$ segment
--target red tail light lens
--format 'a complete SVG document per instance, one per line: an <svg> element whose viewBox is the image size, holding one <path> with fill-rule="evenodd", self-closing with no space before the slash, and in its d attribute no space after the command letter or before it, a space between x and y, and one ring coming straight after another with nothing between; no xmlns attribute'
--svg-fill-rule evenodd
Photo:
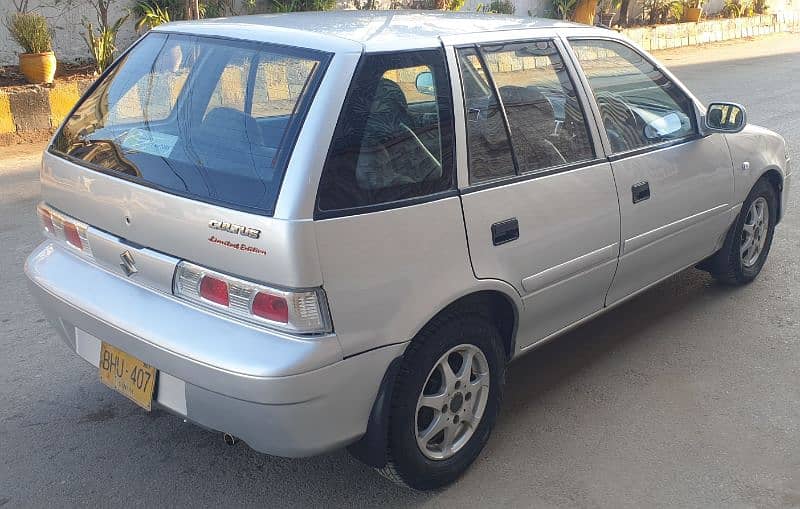
<svg viewBox="0 0 800 509"><path fill-rule="evenodd" d="M89 240L89 225L66 215L43 203L37 204L37 211L45 231L46 235L56 240L67 244L72 248L74 248L89 256L93 256Z"/></svg>
<svg viewBox="0 0 800 509"><path fill-rule="evenodd" d="M199 292L200 296L210 301L220 305L227 306L229 305L229 297L228 284L222 280L208 275L202 277L200 283Z"/></svg>
<svg viewBox="0 0 800 509"><path fill-rule="evenodd" d="M64 221L63 226L64 235L67 242L71 244L75 247L81 250L83 249L82 242L79 234L76 225L68 221Z"/></svg>
<svg viewBox="0 0 800 509"><path fill-rule="evenodd" d="M49 210L40 205L37 209L39 216L46 231L51 234L55 234L55 227L53 223L52 215Z"/></svg>
<svg viewBox="0 0 800 509"><path fill-rule="evenodd" d="M288 304L285 298L267 293L259 292L254 297L252 305L252 313L266 319L282 323L287 323L289 316Z"/></svg>

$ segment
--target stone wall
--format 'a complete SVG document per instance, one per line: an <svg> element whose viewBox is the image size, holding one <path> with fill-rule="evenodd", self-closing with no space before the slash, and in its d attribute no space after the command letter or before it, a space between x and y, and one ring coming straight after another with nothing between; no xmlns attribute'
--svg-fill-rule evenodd
<svg viewBox="0 0 800 509"><path fill-rule="evenodd" d="M800 13L794 12L755 16L746 18L708 20L695 23L683 23L624 29L620 31L646 50L651 51L706 43L794 30L800 30Z"/></svg>
<svg viewBox="0 0 800 509"><path fill-rule="evenodd" d="M94 81L90 79L58 83L52 87L34 85L0 88L0 146L47 139L61 123L77 101Z"/></svg>

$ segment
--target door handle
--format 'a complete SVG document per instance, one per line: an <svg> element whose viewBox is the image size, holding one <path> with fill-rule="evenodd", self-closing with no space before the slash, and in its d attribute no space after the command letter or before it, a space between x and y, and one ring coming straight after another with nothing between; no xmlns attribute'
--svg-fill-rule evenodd
<svg viewBox="0 0 800 509"><path fill-rule="evenodd" d="M519 229L518 220L515 218L510 218L493 224L491 226L493 245L496 246L513 241L519 238Z"/></svg>
<svg viewBox="0 0 800 509"><path fill-rule="evenodd" d="M634 204L648 199L650 198L650 189L648 181L644 181L633 185L631 189L632 193L632 200Z"/></svg>

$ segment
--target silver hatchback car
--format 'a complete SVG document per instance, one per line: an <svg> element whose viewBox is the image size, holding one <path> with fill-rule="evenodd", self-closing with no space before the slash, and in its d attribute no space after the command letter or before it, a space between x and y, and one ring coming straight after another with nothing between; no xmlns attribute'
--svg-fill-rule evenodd
<svg viewBox="0 0 800 509"><path fill-rule="evenodd" d="M263 453L299 458L343 447L392 479L420 490L453 482L480 455L498 416L507 362L687 267L699 264L726 284L745 284L759 275L786 204L791 176L785 142L778 134L747 124L742 105L713 102L707 109L657 61L613 31L553 21L489 15L377 11L257 16L163 25L140 39L90 89L68 117L44 155L41 174L43 200L38 209L47 239L28 258L25 270L38 301L68 346L98 369L101 381L148 410L157 406L203 426L239 437Z"/></svg>

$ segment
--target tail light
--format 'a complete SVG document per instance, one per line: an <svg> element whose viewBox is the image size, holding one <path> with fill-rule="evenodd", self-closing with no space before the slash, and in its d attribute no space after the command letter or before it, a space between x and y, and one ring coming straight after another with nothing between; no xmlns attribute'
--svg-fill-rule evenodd
<svg viewBox="0 0 800 509"><path fill-rule="evenodd" d="M173 293L180 298L246 321L292 333L305 334L324 334L332 331L325 295L321 289L295 290L279 289L255 283L217 272L195 264L183 261L178 264L173 286Z"/></svg>
<svg viewBox="0 0 800 509"><path fill-rule="evenodd" d="M47 208L40 204L37 208L38 213L41 220L46 233L53 235L55 234L55 228L51 212Z"/></svg>
<svg viewBox="0 0 800 509"><path fill-rule="evenodd" d="M199 291L199 295L203 298L207 300L223 306L229 306L229 288L227 282L209 275L204 275L200 280Z"/></svg>
<svg viewBox="0 0 800 509"><path fill-rule="evenodd" d="M91 256L92 254L87 235L88 225L59 212L44 204L39 204L36 208L46 235L57 240L62 241L71 247Z"/></svg>
<svg viewBox="0 0 800 509"><path fill-rule="evenodd" d="M277 322L284 323L288 323L288 302L282 297L273 295L268 293L259 292L255 294L251 308L254 314L263 318Z"/></svg>
<svg viewBox="0 0 800 509"><path fill-rule="evenodd" d="M63 226L63 230L65 238L68 243L81 250L83 249L83 247L81 239L75 224L70 222L64 221Z"/></svg>

